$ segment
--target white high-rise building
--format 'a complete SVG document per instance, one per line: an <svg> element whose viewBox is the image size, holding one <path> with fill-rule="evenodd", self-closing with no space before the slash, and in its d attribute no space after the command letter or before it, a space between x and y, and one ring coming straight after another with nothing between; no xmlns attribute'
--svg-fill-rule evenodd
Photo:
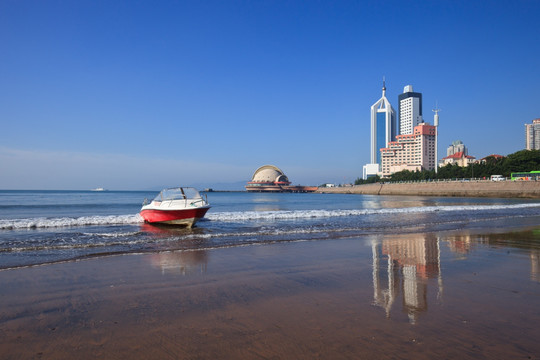
<svg viewBox="0 0 540 360"><path fill-rule="evenodd" d="M423 122L422 113L422 94L414 92L411 84L404 87L404 92L398 96L399 104L399 135L405 135L412 134L414 128Z"/></svg>
<svg viewBox="0 0 540 360"><path fill-rule="evenodd" d="M526 150L540 150L540 118L533 120L532 124L525 124L525 134Z"/></svg>
<svg viewBox="0 0 540 360"><path fill-rule="evenodd" d="M461 140L457 140L453 142L452 143L447 149L447 156L450 156L455 154L459 152L463 152L464 155L468 155L468 150Z"/></svg>
<svg viewBox="0 0 540 360"><path fill-rule="evenodd" d="M371 131L370 164L366 164L363 169L363 178L366 179L370 176L376 175L380 170L381 159L380 150L382 148L386 148L388 143L395 140L396 132L397 128L395 111L386 97L386 89L384 80L383 79L382 96L376 103L371 106Z"/></svg>

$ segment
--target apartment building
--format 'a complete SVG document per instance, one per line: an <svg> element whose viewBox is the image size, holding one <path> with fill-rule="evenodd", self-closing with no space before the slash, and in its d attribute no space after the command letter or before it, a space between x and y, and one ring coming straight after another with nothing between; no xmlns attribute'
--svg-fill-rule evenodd
<svg viewBox="0 0 540 360"><path fill-rule="evenodd" d="M415 171L424 169L431 170L435 170L435 143L436 127L426 123L422 123L414 127L413 134L400 135L396 136L396 141L389 142L386 148L381 148L381 171L382 177L387 177L393 173L405 170Z"/></svg>

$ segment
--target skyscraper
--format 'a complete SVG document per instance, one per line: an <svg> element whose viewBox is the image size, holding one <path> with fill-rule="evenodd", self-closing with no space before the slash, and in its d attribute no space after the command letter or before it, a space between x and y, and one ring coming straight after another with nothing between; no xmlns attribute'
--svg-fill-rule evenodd
<svg viewBox="0 0 540 360"><path fill-rule="evenodd" d="M405 135L412 134L414 127L423 122L422 115L422 93L413 92L412 84L404 87L404 92L398 96L399 106L399 135Z"/></svg>
<svg viewBox="0 0 540 360"><path fill-rule="evenodd" d="M533 120L532 124L525 124L525 145L527 150L534 150L532 149L540 150L540 118Z"/></svg>
<svg viewBox="0 0 540 360"><path fill-rule="evenodd" d="M363 168L363 179L377 175L380 171L381 158L380 149L387 147L388 142L392 141L395 139L397 128L395 111L386 97L386 91L385 82L383 78L382 96L376 103L371 106L371 131L370 154L370 163L365 165Z"/></svg>
<svg viewBox="0 0 540 360"><path fill-rule="evenodd" d="M468 150L461 140L455 140L457 141L453 141L451 145L447 148L447 156L450 156L456 154L454 153L462 152L465 154L463 155L468 155Z"/></svg>
<svg viewBox="0 0 540 360"><path fill-rule="evenodd" d="M395 111L386 97L386 89L384 80L383 79L382 96L376 103L371 106L371 156L370 160L372 164L380 164L380 149L386 147L389 142L394 140L396 135L396 118Z"/></svg>

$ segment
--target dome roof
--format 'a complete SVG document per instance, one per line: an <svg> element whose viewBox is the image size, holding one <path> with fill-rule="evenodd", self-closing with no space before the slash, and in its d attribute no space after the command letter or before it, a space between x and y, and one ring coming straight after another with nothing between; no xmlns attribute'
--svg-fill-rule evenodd
<svg viewBox="0 0 540 360"><path fill-rule="evenodd" d="M252 178L251 182L289 182L287 176L278 168L272 165L264 165L256 170Z"/></svg>

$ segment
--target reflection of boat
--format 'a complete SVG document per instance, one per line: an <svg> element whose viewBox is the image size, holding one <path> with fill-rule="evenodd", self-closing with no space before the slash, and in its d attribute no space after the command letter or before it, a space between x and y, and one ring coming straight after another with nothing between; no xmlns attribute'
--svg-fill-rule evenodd
<svg viewBox="0 0 540 360"><path fill-rule="evenodd" d="M150 258L153 266L161 269L162 273L178 273L184 275L197 271L205 273L207 268L208 256L206 251L200 250L196 251L177 251L153 254Z"/></svg>
<svg viewBox="0 0 540 360"><path fill-rule="evenodd" d="M189 187L180 187L176 188L163 189L149 204L145 198L140 214L147 223L156 223L176 225L184 225L191 228L198 220L204 216L210 207L208 203L199 193L196 189Z"/></svg>

